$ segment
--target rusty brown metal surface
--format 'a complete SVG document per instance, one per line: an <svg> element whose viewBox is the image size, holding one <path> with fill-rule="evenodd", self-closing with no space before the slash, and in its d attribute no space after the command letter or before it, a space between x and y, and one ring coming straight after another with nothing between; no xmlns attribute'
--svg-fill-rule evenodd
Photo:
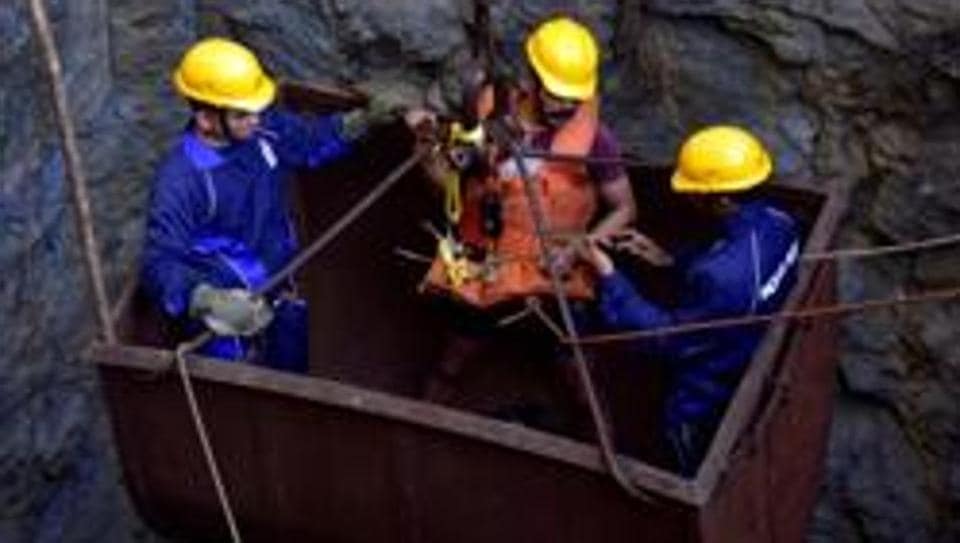
<svg viewBox="0 0 960 543"><path fill-rule="evenodd" d="M652 488L674 488L659 503L649 507L630 499L609 482L593 447L522 427L321 380L291 376L257 368L194 361L195 380L219 459L247 541L634 541L644 533L662 533L672 541L689 541L695 510L682 504L689 493L683 482L630 461L632 477ZM112 418L130 493L150 524L168 535L201 539L221 535L218 509L175 375L153 378L148 371L162 366L166 353L142 348L95 346L91 354L100 364L106 398L114 409Z"/></svg>
<svg viewBox="0 0 960 543"><path fill-rule="evenodd" d="M766 447L770 469L768 473L768 499L777 506L770 508L770 524L774 541L786 543L807 541L807 528L819 491L833 405L833 397L839 340L839 328L837 319L824 318L802 324L787 349L775 382L778 389L771 402L777 412L771 413L767 428L761 430L761 446ZM830 303L836 300L836 267L829 263L822 266L805 303L814 306Z"/></svg>
<svg viewBox="0 0 960 543"><path fill-rule="evenodd" d="M782 357L786 336L797 326L796 322L776 323L769 327L749 366L725 415L697 475L699 501L704 504L709 500L729 467L730 459L738 441L760 408L765 388L770 381L776 379L776 370ZM831 243L846 205L846 192L841 188L824 195L800 190L785 190L784 196L791 194L795 204L794 215L802 220L806 218L805 230L809 232L802 252L821 252ZM824 263L802 267L796 286L786 302L787 309L804 307L806 298L810 295L810 285Z"/></svg>
<svg viewBox="0 0 960 543"><path fill-rule="evenodd" d="M451 409L417 401L423 379L442 352L454 316L415 292L423 267L395 258L396 246L431 255L434 243L418 223L440 211L439 200L417 175L411 175L301 273L298 284L311 305L311 378L242 365L192 360L191 369L245 539L251 541L713 541L796 541L805 530L822 464L835 360L835 329L828 320L808 326L792 323L772 327L742 384L697 480L685 480L659 469L656 429L662 392L655 365L638 364L636 355L617 347L591 348L599 390L607 406L627 474L640 488L658 498L652 505L629 499L610 479L589 436L561 421L548 432L496 419L504 406L533 399L542 407L570 413L569 393L557 379L548 332L518 328L492 338L477 367L465 377L460 401ZM99 364L128 490L149 524L164 533L195 541L222 536L224 528L176 376L150 377L169 362L169 339L138 295L132 295L120 324L126 342L161 348L94 345L88 354ZM315 237L402 159L410 144L402 131L387 131L344 163L304 178L298 207L305 240ZM805 251L822 251L830 243L840 211L839 201L804 189L776 188L773 196L800 217L809 234ZM631 170L650 234L669 237L671 210L655 213L652 203L661 203L666 169ZM795 308L833 301L833 269L820 262L809 267L790 300ZM654 284L667 279L653 272L645 279Z"/></svg>
<svg viewBox="0 0 960 543"><path fill-rule="evenodd" d="M797 481L819 471L829 399L831 358L827 344L818 351L797 339L811 335L794 332L781 359L771 364L780 373L821 363L815 380L802 371L793 378L798 395L809 394L811 400L785 403L797 410L773 409L752 430L770 436L766 443L778 443L774 432L798 433L811 454L788 457L789 447L769 453L754 442L741 440L737 461L707 503L700 502L695 481L686 482L638 461L627 461L631 477L660 500L651 507L627 498L607 479L593 445L350 385L215 362L192 364L201 399L246 538L256 541L461 541L519 540L542 541L632 541L654 532L665 541L768 541L775 523L801 533L808 515L815 477ZM136 347L97 346L90 353L99 362L130 493L150 524L165 533L192 538L215 537L222 529L214 495L192 432L181 390L172 375L156 380L145 371L163 367L169 352ZM648 375L617 371L615 361L598 375L618 428L618 445L645 453L656 416L655 381ZM776 508L767 491L784 492L784 485L794 488L789 508ZM826 301L831 292L815 289L804 305ZM778 429L788 415L800 422L784 430ZM388 350L382 346L379 361L391 362ZM833 284L822 278L816 285ZM605 353L612 362L617 353Z"/></svg>
<svg viewBox="0 0 960 543"><path fill-rule="evenodd" d="M730 542L753 541L800 542L807 540L807 528L822 476L824 455L833 402L834 376L839 334L835 319L826 318L797 325L790 330L780 358L775 361L775 371L760 402L761 410L750 422L729 459L729 467L703 510L701 524L705 542ZM835 301L836 270L832 262L820 266L801 307L817 306Z"/></svg>
<svg viewBox="0 0 960 543"><path fill-rule="evenodd" d="M328 113L356 107L361 107L368 103L369 97L364 93L357 89L335 86L314 82L283 80L280 85L280 99L286 107L296 111L315 113Z"/></svg>

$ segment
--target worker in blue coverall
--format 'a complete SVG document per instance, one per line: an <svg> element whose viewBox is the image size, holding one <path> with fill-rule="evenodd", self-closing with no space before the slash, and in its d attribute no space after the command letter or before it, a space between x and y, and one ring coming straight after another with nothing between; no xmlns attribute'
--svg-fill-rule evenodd
<svg viewBox="0 0 960 543"><path fill-rule="evenodd" d="M296 372L307 371L307 314L304 301L296 298L292 288L266 298L252 294L291 259L298 246L288 209L290 173L295 168L316 168L343 157L372 124L389 120L390 108L380 104L342 115L312 117L295 115L272 106L278 89L251 51L237 42L220 38L203 39L188 50L172 78L175 88L193 110L189 123L159 167L152 192L143 254L142 283L151 300L188 335L195 335L208 326L217 336L199 349L202 354L230 360L246 360Z"/></svg>
<svg viewBox="0 0 960 543"><path fill-rule="evenodd" d="M652 302L618 270L601 243L592 244L585 255L599 275L598 302L602 323L610 330L646 330L713 319L774 313L781 307L795 281L800 245L797 223L790 216L758 196L756 187L770 178L773 169L771 157L757 138L741 128L717 125L696 133L685 142L671 184L673 191L682 195L701 224L713 224L711 236L673 254L679 282L679 300L672 308ZM670 381L666 396L664 428L669 448L682 475L694 476L725 410L764 331L762 324L714 329L637 341L640 353L665 361Z"/></svg>

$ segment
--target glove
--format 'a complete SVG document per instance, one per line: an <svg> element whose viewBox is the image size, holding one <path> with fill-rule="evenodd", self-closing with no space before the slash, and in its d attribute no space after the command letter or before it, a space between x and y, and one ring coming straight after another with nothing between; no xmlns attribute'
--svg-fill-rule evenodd
<svg viewBox="0 0 960 543"><path fill-rule="evenodd" d="M390 93L380 93L372 96L365 108L353 110L343 115L342 136L349 141L356 141L363 138L374 128L392 123L400 119L405 111L410 108L410 102L401 96Z"/></svg>
<svg viewBox="0 0 960 543"><path fill-rule="evenodd" d="M216 288L206 284L200 284L191 292L190 316L202 319L209 329L218 335L229 336L253 336L269 325L273 317L272 310L265 300L244 289L228 289Z"/></svg>

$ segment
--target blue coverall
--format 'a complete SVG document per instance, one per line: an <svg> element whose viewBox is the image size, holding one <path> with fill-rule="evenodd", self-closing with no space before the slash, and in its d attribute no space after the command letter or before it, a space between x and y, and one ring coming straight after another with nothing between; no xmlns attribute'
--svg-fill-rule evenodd
<svg viewBox="0 0 960 543"><path fill-rule="evenodd" d="M719 318L772 313L780 308L795 281L800 248L798 229L794 220L783 212L762 201L743 203L734 214L724 219L721 236L711 245L679 259L677 265L681 278L680 300L676 307L661 307L646 300L623 275L617 272L601 278L599 289L599 309L606 327L622 330L649 329ZM668 387L664 417L665 432L683 474L693 476L729 400L764 331L764 326L752 325L716 329L661 337L636 344L644 354L663 360L667 365L671 382Z"/></svg>
<svg viewBox="0 0 960 543"><path fill-rule="evenodd" d="M189 333L199 332L203 325L187 317L191 291L202 282L216 287L256 289L291 259L298 247L289 212L291 171L297 168L315 168L340 158L351 150L352 145L341 136L342 121L339 116L307 117L273 109L262 113L260 129L252 139L234 142L225 148L213 148L198 138L192 125L187 127L158 169L153 188L146 231L141 280L148 295L167 317L185 323ZM272 298L275 316L270 326L256 340L220 336L199 349L203 354L231 360L247 359L255 344L261 360L277 368L303 372L307 365L307 316L304 301L285 298Z"/></svg>

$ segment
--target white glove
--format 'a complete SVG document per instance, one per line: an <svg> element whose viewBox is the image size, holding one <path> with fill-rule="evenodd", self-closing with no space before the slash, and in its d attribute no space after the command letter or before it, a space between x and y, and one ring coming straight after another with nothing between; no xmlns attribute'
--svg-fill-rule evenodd
<svg viewBox="0 0 960 543"><path fill-rule="evenodd" d="M255 296L248 290L235 288L227 289L213 287L207 284L200 284L191 292L190 316L202 319L209 329L218 335L229 336L253 336L268 326L273 317L273 312L262 296Z"/></svg>

